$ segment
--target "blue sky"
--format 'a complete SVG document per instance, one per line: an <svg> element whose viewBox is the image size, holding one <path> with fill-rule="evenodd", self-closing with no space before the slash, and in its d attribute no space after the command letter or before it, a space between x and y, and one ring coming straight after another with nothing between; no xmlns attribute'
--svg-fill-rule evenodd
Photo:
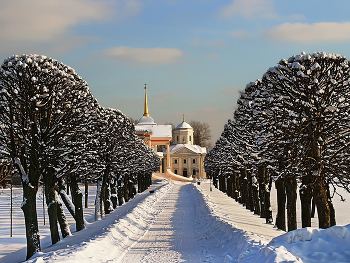
<svg viewBox="0 0 350 263"><path fill-rule="evenodd" d="M350 59L350 4L348 0L319 1L297 0L162 0L62 0L58 1L38 0L0 0L0 54L3 59L13 54L36 53L52 57L74 68L79 75L88 82L90 89L101 105L119 109L128 116L137 119L143 115L143 86L147 83L150 115L159 123L171 122L176 125L182 121L182 114L186 114L186 121L195 120L209 123L212 129L214 142L219 137L224 125L232 116L240 90L248 83L262 77L268 68L275 65L279 60L303 52L323 51L342 54Z"/></svg>

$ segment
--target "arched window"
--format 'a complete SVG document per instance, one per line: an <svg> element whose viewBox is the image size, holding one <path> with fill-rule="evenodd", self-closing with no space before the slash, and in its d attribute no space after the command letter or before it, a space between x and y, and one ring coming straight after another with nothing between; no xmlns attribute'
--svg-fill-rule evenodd
<svg viewBox="0 0 350 263"><path fill-rule="evenodd" d="M179 136L177 136L177 143L179 140Z"/></svg>
<svg viewBox="0 0 350 263"><path fill-rule="evenodd" d="M191 141L191 136L189 136L189 141Z"/></svg>

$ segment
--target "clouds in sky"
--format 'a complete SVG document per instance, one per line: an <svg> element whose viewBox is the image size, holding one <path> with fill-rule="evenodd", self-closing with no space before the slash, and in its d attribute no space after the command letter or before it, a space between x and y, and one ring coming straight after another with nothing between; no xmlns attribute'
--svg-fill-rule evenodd
<svg viewBox="0 0 350 263"><path fill-rule="evenodd" d="M236 15L241 15L245 17L246 18L268 18L272 19L278 17L275 13L273 5L273 0L233 0L231 4L221 9L221 15L224 17L230 17Z"/></svg>
<svg viewBox="0 0 350 263"><path fill-rule="evenodd" d="M182 57L184 53L180 49L174 48L163 48L159 47L155 48L135 48L123 46L111 48L104 51L103 54L106 56L112 57L126 61L131 61L144 63L159 64L170 64L175 62L178 58Z"/></svg>
<svg viewBox="0 0 350 263"><path fill-rule="evenodd" d="M12 1L4 0L0 0L1 7L0 12L0 31L1 39L4 44L1 49L13 49L13 51L20 50L26 50L32 45L39 45L41 50L49 49L50 45L52 53L59 50L67 51L70 48L81 45L85 42L94 38L93 36L80 36L73 31L75 26L103 21L107 21L110 19L124 19L138 14L142 6L141 2L134 0L119 0L114 2L106 0L95 1L91 0L65 0L55 1L33 0L18 0Z"/></svg>
<svg viewBox="0 0 350 263"><path fill-rule="evenodd" d="M321 42L330 42L343 41L350 40L350 22L339 23L333 22L323 22L319 23L315 23L311 24L303 23L285 23L271 29L265 31L264 36L275 41L286 42L297 42L307 44L311 44Z"/></svg>
<svg viewBox="0 0 350 263"><path fill-rule="evenodd" d="M49 41L54 39L58 36L62 36L70 26L74 26L83 21L100 19L109 14L109 11L103 3L91 1L73 0L49 1L33 0L29 1L25 0L17 0L15 1L1 1L0 18L0 33L2 37L9 41Z"/></svg>

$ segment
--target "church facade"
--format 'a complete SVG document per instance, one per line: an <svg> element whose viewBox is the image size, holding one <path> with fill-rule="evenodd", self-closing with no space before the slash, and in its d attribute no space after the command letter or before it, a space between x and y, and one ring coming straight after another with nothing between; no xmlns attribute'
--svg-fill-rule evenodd
<svg viewBox="0 0 350 263"><path fill-rule="evenodd" d="M185 120L183 115L183 122L176 127L174 131L174 139L172 136L172 125L159 125L154 122L153 118L149 115L148 110L146 84L145 85L145 95L144 114L139 120L137 125L135 125L135 133L150 147L157 152L157 146L162 145L166 147L163 151L158 153L162 160L162 166L161 171L168 172L188 178L206 178L206 174L204 170L204 158L206 154L206 148L193 144L193 129ZM172 138L175 145L170 145Z"/></svg>
<svg viewBox="0 0 350 263"><path fill-rule="evenodd" d="M183 116L183 122L178 125L173 132L174 136L173 140L177 144L171 145L170 144L169 155L165 151L164 155L168 160L168 155L170 160L170 168L173 173L186 177L199 178L206 178L206 174L204 168L204 160L206 153L206 148L193 144L193 128L186 122Z"/></svg>

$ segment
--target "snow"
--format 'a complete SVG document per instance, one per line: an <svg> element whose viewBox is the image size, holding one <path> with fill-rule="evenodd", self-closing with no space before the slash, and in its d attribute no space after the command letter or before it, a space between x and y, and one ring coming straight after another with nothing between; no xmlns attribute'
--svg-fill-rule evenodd
<svg viewBox="0 0 350 263"><path fill-rule="evenodd" d="M193 129L187 122L183 121L183 122L179 124L176 128L177 129Z"/></svg>
<svg viewBox="0 0 350 263"><path fill-rule="evenodd" d="M170 145L169 149L170 153L170 154L174 154L184 148L185 148L195 153L202 154L206 153L206 147L202 147L197 145L185 144L177 144L175 145ZM166 150L164 150L164 153L166 153Z"/></svg>
<svg viewBox="0 0 350 263"><path fill-rule="evenodd" d="M154 125L153 127L153 131L152 138L164 138L162 137L171 138L172 136L172 125Z"/></svg>
<svg viewBox="0 0 350 263"><path fill-rule="evenodd" d="M147 191L137 194L135 198L121 206L101 220L93 222L93 197L96 186L90 187L89 208L84 210L85 219L89 221L87 228L68 237L51 247L48 226L42 227L42 214L40 201L37 205L42 247L42 252L36 254L29 262L122 262L258 262L350 262L350 229L348 212L348 203L335 201L338 225L328 229L306 228L286 233L265 222L265 220L247 210L243 206L213 187L210 192L210 180L201 180L200 184L194 183L169 182L165 180L156 180L150 188L154 193ZM25 256L25 242L23 214L15 204L14 236L10 239L9 234L8 201L9 189L0 189L0 205L2 227L0 231L0 262L21 262ZM15 191L15 203L21 199L20 188ZM272 200L274 216L276 209L276 200ZM276 195L272 187L272 198ZM73 225L72 218L69 224Z"/></svg>

